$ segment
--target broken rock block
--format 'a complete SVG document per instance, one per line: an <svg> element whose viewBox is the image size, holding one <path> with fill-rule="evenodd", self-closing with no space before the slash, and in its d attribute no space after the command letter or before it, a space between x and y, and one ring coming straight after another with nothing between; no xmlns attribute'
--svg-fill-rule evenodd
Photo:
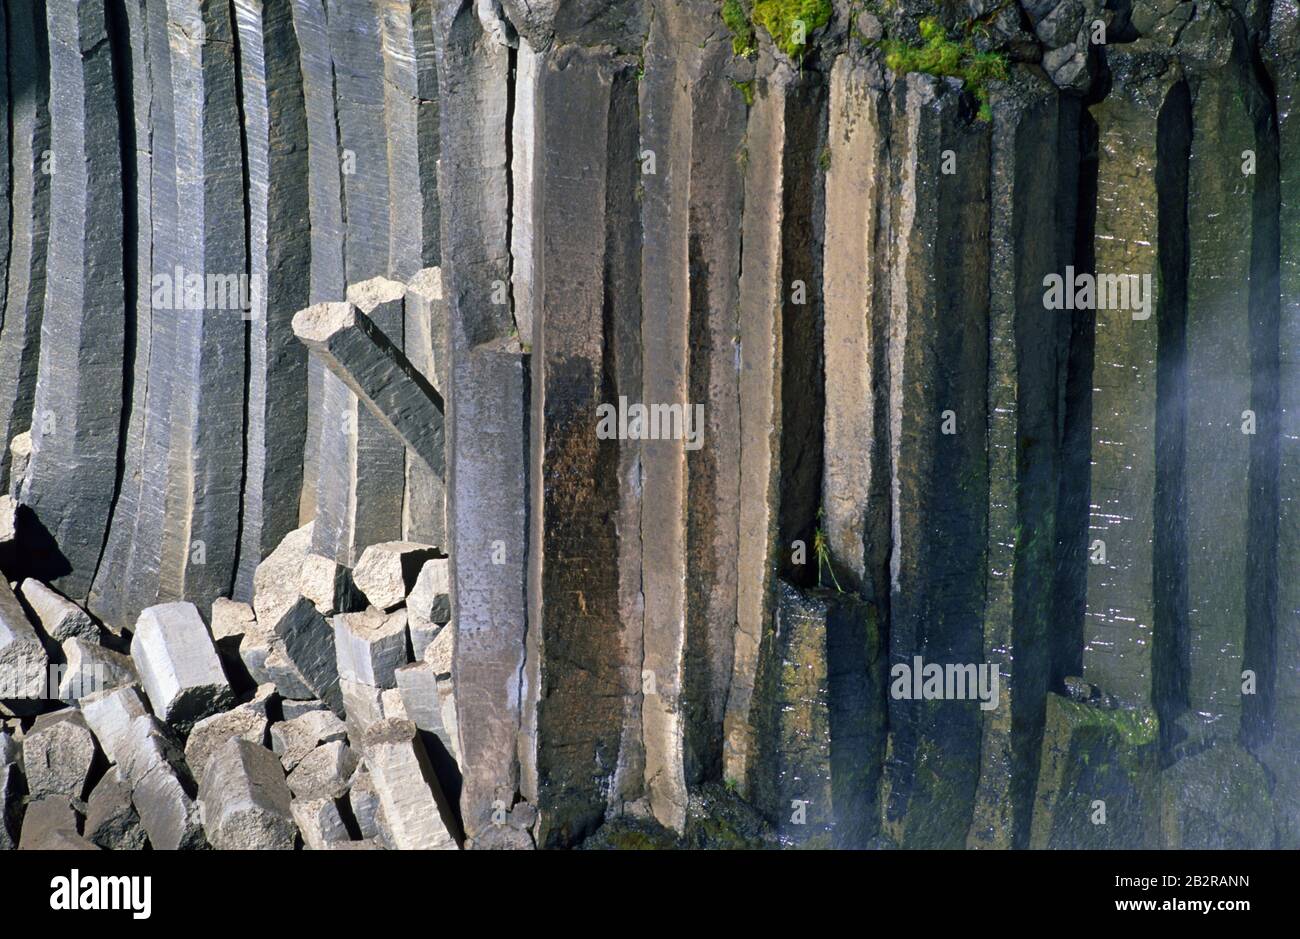
<svg viewBox="0 0 1300 939"><path fill-rule="evenodd" d="M29 578L20 583L19 592L26 603L32 610L40 627L49 638L60 644L75 635L89 642L98 643L100 637L98 629L91 617L80 607L40 581Z"/></svg>
<svg viewBox="0 0 1300 939"><path fill-rule="evenodd" d="M427 639L437 633L439 629L450 621L451 615L450 590L450 561L446 558L434 558L426 561L405 601L414 654L417 660L422 658Z"/></svg>
<svg viewBox="0 0 1300 939"><path fill-rule="evenodd" d="M210 613L211 636L223 661L230 662L239 658L239 649L244 636L255 627L256 621L253 609L251 605L226 598L218 598L213 602Z"/></svg>
<svg viewBox="0 0 1300 939"><path fill-rule="evenodd" d="M140 673L143 686L155 713L181 733L186 733L196 721L230 707L234 702L234 694L223 670L212 639L195 606L187 602L175 602L150 607L143 611L137 621L131 645L132 656Z"/></svg>
<svg viewBox="0 0 1300 939"><path fill-rule="evenodd" d="M371 685L346 679L340 679L340 689L343 697L349 738L355 741L360 739L367 728L384 719L381 690Z"/></svg>
<svg viewBox="0 0 1300 939"><path fill-rule="evenodd" d="M95 739L83 715L75 708L39 715L23 742L24 763L30 796L35 799L59 795L83 800L97 750Z"/></svg>
<svg viewBox="0 0 1300 939"><path fill-rule="evenodd" d="M0 578L0 699L37 699L45 697L48 659L40 639L28 618L21 604L4 578Z"/></svg>
<svg viewBox="0 0 1300 939"><path fill-rule="evenodd" d="M131 724L136 718L147 715L148 711L137 686L131 685L93 694L81 699L80 706L84 717L110 762L117 763L121 761L124 745L129 741Z"/></svg>
<svg viewBox="0 0 1300 939"><path fill-rule="evenodd" d="M323 616L330 616L342 612L350 612L364 606L354 585L351 570L330 557L310 552L303 561L299 581L299 589L302 595L309 599Z"/></svg>
<svg viewBox="0 0 1300 939"><path fill-rule="evenodd" d="M186 768L180 746L167 727L151 714L133 719L119 748L119 768L131 788L132 800L153 850L199 849L206 844L197 804L194 800L194 784Z"/></svg>
<svg viewBox="0 0 1300 939"><path fill-rule="evenodd" d="M415 586L427 562L434 560L437 552L433 546L397 541L370 545L362 554L353 574L353 580L372 606L382 610L392 610L402 604Z"/></svg>
<svg viewBox="0 0 1300 939"><path fill-rule="evenodd" d="M1087 848L1134 849L1158 847L1158 721L1152 710L1108 707L1049 693L1030 843L1031 848L1083 849Z"/></svg>
<svg viewBox="0 0 1300 939"><path fill-rule="evenodd" d="M350 841L350 835L343 821L336 802L328 798L308 799L295 799L291 804L292 816L302 836L304 845L308 850L328 850L333 844Z"/></svg>
<svg viewBox="0 0 1300 939"><path fill-rule="evenodd" d="M271 751L253 742L232 737L209 760L199 799L204 826L210 842L218 849L257 849L292 850L297 832L292 816L290 791L279 762Z"/></svg>
<svg viewBox="0 0 1300 939"><path fill-rule="evenodd" d="M438 677L428 663L415 663L396 670L396 680L407 716L420 730L435 734L452 753L453 749L443 718L441 697L438 692Z"/></svg>
<svg viewBox="0 0 1300 939"><path fill-rule="evenodd" d="M281 714L284 721L293 720L309 712L325 710L327 709L324 703L317 699L282 699L281 704Z"/></svg>
<svg viewBox="0 0 1300 939"><path fill-rule="evenodd" d="M139 850L145 847L147 837L131 799L130 787L117 770L109 770L94 788L88 801L84 830L85 837L101 848L111 850Z"/></svg>
<svg viewBox="0 0 1300 939"><path fill-rule="evenodd" d="M385 720L371 726L362 737L362 749L395 847L402 850L435 849L456 849L459 845L448 823L455 818L443 795L429 759L413 723L400 720Z"/></svg>
<svg viewBox="0 0 1300 939"><path fill-rule="evenodd" d="M59 683L58 698L72 704L90 695L123 686L136 684L139 680L132 660L129 656L104 648L97 643L74 635L62 643L66 664Z"/></svg>
<svg viewBox="0 0 1300 939"><path fill-rule="evenodd" d="M407 662L407 615L405 609L386 614L379 610L372 608L360 613L340 614L334 617L334 644L337 656L337 665L340 678L382 689L395 688L394 671Z"/></svg>
<svg viewBox="0 0 1300 939"><path fill-rule="evenodd" d="M99 850L98 847L81 836L78 829L78 814L72 800L62 796L52 796L30 802L25 813L19 845L19 850Z"/></svg>
<svg viewBox="0 0 1300 939"><path fill-rule="evenodd" d="M286 773L291 773L306 756L322 744L347 740L347 730L344 724L338 717L328 710L313 710L293 718L278 722L271 726L272 749L279 757Z"/></svg>
<svg viewBox="0 0 1300 939"><path fill-rule="evenodd" d="M373 780L363 760L354 775L348 795L349 805L363 839L380 841L385 847L391 847L391 838L388 832L378 794L375 789Z"/></svg>
<svg viewBox="0 0 1300 939"><path fill-rule="evenodd" d="M288 607L284 608L276 619L269 621L259 616L259 627L269 627L274 633L274 642L303 682L305 689L294 689L276 684L285 697L300 699L314 697L321 699L337 713L342 713L342 700L338 685L338 675L333 632L311 601L299 594ZM268 668L280 665L276 647L272 649L267 661Z"/></svg>
<svg viewBox="0 0 1300 939"><path fill-rule="evenodd" d="M1233 741L1219 740L1202 752L1182 758L1160 774L1161 826L1165 847L1178 850L1265 849L1274 846L1273 801L1266 772L1251 754Z"/></svg>
<svg viewBox="0 0 1300 939"><path fill-rule="evenodd" d="M349 783L357 766L357 757L345 741L332 741L318 747L305 756L288 776L288 785L295 798L307 800L324 798L337 799L345 795L349 787Z"/></svg>
<svg viewBox="0 0 1300 939"><path fill-rule="evenodd" d="M245 739L260 746L264 743L268 726L266 698L262 698L241 705L229 711L206 718L195 725L186 741L185 748L186 762L196 782L202 786L206 767L213 753L224 745L231 738Z"/></svg>
<svg viewBox="0 0 1300 939"><path fill-rule="evenodd" d="M400 690L396 688L381 691L381 710L385 719L396 718L407 719L408 717Z"/></svg>

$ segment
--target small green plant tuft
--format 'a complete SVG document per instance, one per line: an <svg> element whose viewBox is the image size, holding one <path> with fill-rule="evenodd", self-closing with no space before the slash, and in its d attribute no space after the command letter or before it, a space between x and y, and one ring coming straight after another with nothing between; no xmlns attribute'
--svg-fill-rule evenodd
<svg viewBox="0 0 1300 939"><path fill-rule="evenodd" d="M807 49L807 41L813 32L829 22L833 13L832 0L755 0L753 7L753 20L766 30L780 50L793 60L801 60Z"/></svg>
<svg viewBox="0 0 1300 939"><path fill-rule="evenodd" d="M741 0L724 0L721 13L723 21L732 34L732 46L734 55L746 57L753 55L756 50L756 35L748 14Z"/></svg>
<svg viewBox="0 0 1300 939"><path fill-rule="evenodd" d="M978 119L985 121L991 120L988 83L993 80L1005 80L1009 72L1006 56L993 52L978 52L969 36L958 42L949 38L941 23L933 17L925 17L919 25L924 43L918 47L896 40L887 40L883 44L886 54L886 65L895 73L921 72L941 77L954 77L962 79L979 104Z"/></svg>
<svg viewBox="0 0 1300 939"><path fill-rule="evenodd" d="M747 106L752 106L754 101L754 90L752 81L737 81L733 80L732 83L741 93Z"/></svg>
<svg viewBox="0 0 1300 939"><path fill-rule="evenodd" d="M817 557L818 567L818 585L823 586L823 570L827 571L836 591L843 594L843 589L839 584L834 572L828 541L822 528L818 527L814 534L814 550Z"/></svg>

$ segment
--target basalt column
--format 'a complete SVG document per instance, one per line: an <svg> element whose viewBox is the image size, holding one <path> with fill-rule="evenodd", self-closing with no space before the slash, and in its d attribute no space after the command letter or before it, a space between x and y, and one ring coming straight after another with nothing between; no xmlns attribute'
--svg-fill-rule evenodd
<svg viewBox="0 0 1300 939"><path fill-rule="evenodd" d="M1180 217L1184 211L1188 99L1174 67L1155 57L1111 49L1110 65L1122 79L1092 113L1099 128L1095 257L1097 282L1130 287L1130 305L1097 310L1100 289L1083 293L1084 307L1062 315L1095 316L1091 450L1091 518L1088 532L1086 613L1084 622L1083 677L1127 705L1150 708L1177 694L1175 674L1156 675L1156 648L1172 653L1180 591L1186 586L1176 563L1175 542L1181 519L1179 467L1183 414L1175 362L1180 358L1185 307L1185 256ZM1144 309L1132 309L1133 290L1143 291ZM1157 348L1162 346L1164 373L1157 375ZM1157 476L1157 452L1164 458ZM1170 682L1157 693L1157 681Z"/></svg>
<svg viewBox="0 0 1300 939"><path fill-rule="evenodd" d="M247 458L244 486L240 559L233 597L251 602L255 568L298 523L298 498L302 485L302 458L306 441L306 355L291 331L293 313L309 304L311 256L308 149L302 146L308 135L297 39L293 29L290 0L235 0L248 177L250 281Z"/></svg>
<svg viewBox="0 0 1300 939"><path fill-rule="evenodd" d="M309 203L308 219L311 242L310 303L337 302L343 296L347 284L344 268L344 234L342 184L334 93L334 74L323 0L292 0L291 10L299 51L306 120ZM304 523L315 517L320 454L325 371L321 363L309 357L307 368L307 438L303 461L303 482L298 521Z"/></svg>
<svg viewBox="0 0 1300 939"><path fill-rule="evenodd" d="M175 127L176 268L171 273L171 298L154 298L162 318L175 320L175 348L151 350L151 367L172 372L165 524L162 529L159 597L189 599L204 609L231 590L238 546L238 526L230 522L240 514L243 449L244 391L246 368L246 331L241 290L247 268L242 136L230 130L241 125L233 28L229 5L209 0L169 0L168 34Z"/></svg>
<svg viewBox="0 0 1300 939"><path fill-rule="evenodd" d="M511 278L508 227L510 199L507 147L509 50L484 33L470 1L435 5L434 34L442 112L439 186L444 254L443 272L450 340L450 394L446 396L448 439L448 522L452 576L452 611L456 629L453 669L463 777L461 812L469 844L488 843L505 829L492 824L495 811L513 807L526 783L521 783L520 758L534 765L529 735L521 734L522 685L527 622L525 597L528 501L528 359L509 338L513 327L509 303L492 303Z"/></svg>
<svg viewBox="0 0 1300 939"><path fill-rule="evenodd" d="M1300 848L1300 756L1292 748L1293 735L1287 730L1300 725L1300 634L1300 578L1285 575L1300 569L1300 63L1300 8L1294 0L1276 0L1266 64L1274 87L1280 150L1281 317L1278 341L1279 357L1278 384L1279 406L1278 541L1275 643L1272 652L1273 687L1269 742L1258 750L1275 778L1274 802L1279 835L1278 848Z"/></svg>
<svg viewBox="0 0 1300 939"><path fill-rule="evenodd" d="M635 217L638 176L635 59L564 43L539 61L534 113L537 164L534 170L534 341L532 359L531 553L529 579L529 651L525 705L534 711L535 748L539 846L570 845L595 829L604 817L619 764L626 696L640 694L639 675L627 667L620 616L618 521L620 447L631 445L598 433L597 407L631 390L615 382L613 332L619 321L638 320L635 241L628 244L616 235L614 226Z"/></svg>
<svg viewBox="0 0 1300 939"><path fill-rule="evenodd" d="M50 173L49 55L44 0L5 5L8 48L10 169L12 191L8 260L3 323L0 327L0 445L0 485L9 489L10 439L29 429L36 382L42 314L44 309L47 250L50 221Z"/></svg>
<svg viewBox="0 0 1300 939"><path fill-rule="evenodd" d="M134 297L129 297L125 314L127 326L125 405L129 412L120 454L119 481L106 542L89 595L89 607L113 629L128 625L126 577L141 500L143 449L152 329L152 258L153 149L151 64L145 0L131 0L116 8L109 6L118 70L120 121L131 124L123 151L123 180L134 186L134 206L127 205L124 230L127 257L134 257L134 268L123 269L128 288L134 284Z"/></svg>
<svg viewBox="0 0 1300 939"><path fill-rule="evenodd" d="M843 589L854 589L881 605L888 602L889 499L887 379L889 210L889 98L881 65L844 56L837 60L831 75L826 208L826 244L835 246L825 252L825 352L826 374L825 465L822 487L825 534L835 577Z"/></svg>
<svg viewBox="0 0 1300 939"><path fill-rule="evenodd" d="M663 8L652 20L641 89L642 272L644 372L640 400L650 408L681 405L683 422L676 439L647 439L640 445L645 506L657 506L642 517L646 681L642 716L648 797L658 820L679 829L685 821L686 787L722 775L725 706L734 650L740 476L738 333L740 231L716 224L716 218L739 216L743 198L744 97L727 78L729 47L715 9L706 3L682 3Z"/></svg>
<svg viewBox="0 0 1300 939"><path fill-rule="evenodd" d="M1062 274L1070 259L1046 233L1071 225L1065 214L1074 205L1065 193L1075 186L1077 140L1062 137L1062 109L1074 106L1036 73L1017 69L991 92L992 117L988 419L988 557L982 661L995 665L1000 675L997 705L984 713L980 782L968 845L974 847L1023 847L1028 841L1049 668L1048 656L1058 471L1058 323L1068 313L1044 308L1044 277Z"/></svg>
<svg viewBox="0 0 1300 939"><path fill-rule="evenodd" d="M890 665L916 666L977 664L983 658L988 472L986 463L989 247L989 128L964 111L957 86L922 75L909 75L895 85L891 160L894 189L889 358L892 519ZM981 713L973 700L916 700L891 694L883 812L886 832L903 847L962 847L971 820L980 765Z"/></svg>
<svg viewBox="0 0 1300 939"><path fill-rule="evenodd" d="M31 458L20 500L32 508L44 529L56 540L61 559L54 585L74 600L86 598L104 542L116 481L118 438L121 421L124 344L123 207L118 108L104 0L49 5L50 108L53 172L50 203L51 227Z"/></svg>

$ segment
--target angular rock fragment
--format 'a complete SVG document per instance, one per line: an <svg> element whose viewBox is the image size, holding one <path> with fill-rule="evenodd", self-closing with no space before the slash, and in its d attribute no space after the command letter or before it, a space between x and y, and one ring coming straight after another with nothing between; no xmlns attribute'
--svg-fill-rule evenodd
<svg viewBox="0 0 1300 939"><path fill-rule="evenodd" d="M0 699L40 699L46 695L48 659L39 637L29 621L21 604L6 580L0 577Z"/></svg>
<svg viewBox="0 0 1300 939"><path fill-rule="evenodd" d="M402 719L408 719L401 693L398 688L392 688L381 691L381 709L385 719L397 718Z"/></svg>
<svg viewBox="0 0 1300 939"><path fill-rule="evenodd" d="M327 710L326 704L318 699L309 699L299 700L283 699L281 703L281 712L284 721L289 721L314 711Z"/></svg>
<svg viewBox="0 0 1300 939"><path fill-rule="evenodd" d="M279 650L305 684L305 689L280 688L285 697L295 698L318 697L337 713L342 713L342 700L338 685L338 676L334 636L328 623L306 597L299 597L275 624L275 641L282 649L274 649L267 663L273 663Z"/></svg>
<svg viewBox="0 0 1300 939"><path fill-rule="evenodd" d="M351 570L331 558L310 552L302 562L299 589L303 595L313 602L318 612L327 617L340 612L350 612L365 606L353 582Z"/></svg>
<svg viewBox="0 0 1300 939"><path fill-rule="evenodd" d="M79 800L85 798L90 775L97 751L95 739L83 715L76 709L66 709L61 711L40 715L25 738L23 747L24 765L30 796L34 799L60 795Z"/></svg>
<svg viewBox="0 0 1300 939"><path fill-rule="evenodd" d="M286 773L292 772L301 760L318 747L327 743L347 740L347 730L343 722L331 712L326 710L316 710L273 724L271 728L271 747L280 758Z"/></svg>
<svg viewBox="0 0 1300 939"><path fill-rule="evenodd" d="M422 662L404 666L396 670L395 677L407 717L420 730L436 734L447 746L446 733L442 718L441 700L438 694L438 679L432 668L426 663Z"/></svg>
<svg viewBox="0 0 1300 939"><path fill-rule="evenodd" d="M431 667L435 675L441 678L446 677L450 678L454 662L454 649L455 631L454 626L448 623L433 639L426 648L422 660Z"/></svg>
<svg viewBox="0 0 1300 939"><path fill-rule="evenodd" d="M130 787L117 770L109 770L95 787L88 800L84 829L85 838L102 848L108 850L140 850L146 845L147 836L140 822L139 816L132 803Z"/></svg>
<svg viewBox="0 0 1300 939"><path fill-rule="evenodd" d="M355 741L359 740L365 730L373 724L383 720L382 690L372 685L340 678L339 685L344 707L349 738Z"/></svg>
<svg viewBox="0 0 1300 939"><path fill-rule="evenodd" d="M153 850L199 849L206 844L198 806L194 798L194 783L185 766L180 744L156 717L148 715L133 719L119 749L119 768L131 788L132 800Z"/></svg>
<svg viewBox="0 0 1300 939"><path fill-rule="evenodd" d="M212 754L199 796L204 827L210 842L218 849L239 850L292 850L297 833L291 811L291 794L279 762L271 751L248 740L233 738Z"/></svg>
<svg viewBox="0 0 1300 939"><path fill-rule="evenodd" d="M458 846L449 822L455 815L446 802L426 752L419 738L414 724L408 721L388 720L373 725L363 734L361 747L395 847L400 850L441 849L455 850Z"/></svg>
<svg viewBox="0 0 1300 939"><path fill-rule="evenodd" d="M304 847L310 850L326 850L340 842L350 841L350 835L343 821L335 800L328 798L306 799L294 799L290 806L294 821L302 836Z"/></svg>
<svg viewBox="0 0 1300 939"><path fill-rule="evenodd" d="M413 650L417 660L422 658L427 638L417 643L416 638L417 631L422 637L432 638L437 629L451 621L451 601L450 560L442 558L434 558L425 562L406 598L406 607L408 614L408 625L411 629Z"/></svg>
<svg viewBox="0 0 1300 939"><path fill-rule="evenodd" d="M245 634L256 628L256 619L251 605L226 598L219 598L212 604L210 616L211 636L224 663L239 658L239 649Z"/></svg>
<svg viewBox="0 0 1300 939"><path fill-rule="evenodd" d="M387 832L387 828L378 794L375 789L373 781L363 759L354 775L348 797L350 807L363 839L380 841L387 846L391 846L391 839Z"/></svg>
<svg viewBox="0 0 1300 939"><path fill-rule="evenodd" d="M18 590L26 604L31 608L42 631L56 643L62 643L73 635L96 644L99 640L99 630L89 615L77 605L38 580L28 578L21 583Z"/></svg>
<svg viewBox="0 0 1300 939"><path fill-rule="evenodd" d="M9 448L11 481L10 486L10 496L16 498L19 494L29 466L32 450L32 440L30 430L17 435L11 440Z"/></svg>
<svg viewBox="0 0 1300 939"><path fill-rule="evenodd" d="M1129 849L1158 847L1159 834L1158 722L1153 710L1099 706L1049 693L1030 844L1032 848L1082 849L1087 848Z"/></svg>
<svg viewBox="0 0 1300 939"><path fill-rule="evenodd" d="M435 562L436 547L406 542L389 542L367 546L353 573L353 579L356 585L365 595L371 605L381 610L391 610L402 604L409 594L414 592L425 569ZM426 592L436 592L439 586L446 587L444 559L444 577L440 586L435 573L430 575L434 580L424 588ZM430 618L442 612L431 608L437 599L435 594L429 598Z"/></svg>
<svg viewBox="0 0 1300 939"><path fill-rule="evenodd" d="M122 420L123 355L125 347L122 172L119 115L105 0L89 0L76 4L48 4L45 12L49 31L51 158L57 168L50 180L50 228L45 307L33 412L32 456L23 481L21 501L31 509L54 541L68 569L53 582L70 598L85 600L105 541L116 485L118 435Z"/></svg>
<svg viewBox="0 0 1300 939"><path fill-rule="evenodd" d="M195 781L202 787L207 765L213 753L222 747L229 739L237 737L254 743L260 746L264 744L268 726L266 699L241 704L229 711L211 716L195 724L186 741L185 748L186 763Z"/></svg>
<svg viewBox="0 0 1300 939"><path fill-rule="evenodd" d="M309 800L322 798L337 799L345 795L357 765L357 756L344 741L333 741L321 745L306 755L289 774L287 782L295 798Z"/></svg>
<svg viewBox="0 0 1300 939"><path fill-rule="evenodd" d="M208 631L194 605L185 601L150 607L143 612L137 622L131 645L132 656L141 675L141 680L154 712L183 734L199 719L228 708L233 702L234 696Z"/></svg>
<svg viewBox="0 0 1300 939"><path fill-rule="evenodd" d="M394 670L408 662L406 619L406 612L402 610L387 614L372 608L360 613L340 614L333 618L334 640L340 678L382 689L394 687Z"/></svg>
<svg viewBox="0 0 1300 939"><path fill-rule="evenodd" d="M134 685L139 681L132 658L105 648L96 643L73 636L63 643L62 647L66 661L58 690L58 697L65 702L78 702L86 696L126 685Z"/></svg>
<svg viewBox="0 0 1300 939"><path fill-rule="evenodd" d="M32 801L26 808L19 846L19 850L100 850L97 846L80 835L78 814L71 800L66 797L53 796Z"/></svg>
<svg viewBox="0 0 1300 939"><path fill-rule="evenodd" d="M130 740L132 722L139 717L148 715L148 710L137 686L129 686L96 693L83 698L79 704L85 719L95 736L102 750L110 762L120 763L124 754L124 747Z"/></svg>

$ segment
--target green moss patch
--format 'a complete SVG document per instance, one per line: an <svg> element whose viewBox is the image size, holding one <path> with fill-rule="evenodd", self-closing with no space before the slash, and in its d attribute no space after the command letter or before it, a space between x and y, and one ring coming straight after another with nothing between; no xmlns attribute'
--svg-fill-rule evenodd
<svg viewBox="0 0 1300 939"><path fill-rule="evenodd" d="M991 120L989 101L988 82L992 80L1006 80L1008 72L1007 58L999 53L978 51L969 35L959 41L951 39L937 19L928 17L921 20L919 26L924 41L921 45L913 46L898 40L886 40L881 44L886 54L886 65L897 74L920 72L941 77L955 77L963 80L978 102L980 120Z"/></svg>

